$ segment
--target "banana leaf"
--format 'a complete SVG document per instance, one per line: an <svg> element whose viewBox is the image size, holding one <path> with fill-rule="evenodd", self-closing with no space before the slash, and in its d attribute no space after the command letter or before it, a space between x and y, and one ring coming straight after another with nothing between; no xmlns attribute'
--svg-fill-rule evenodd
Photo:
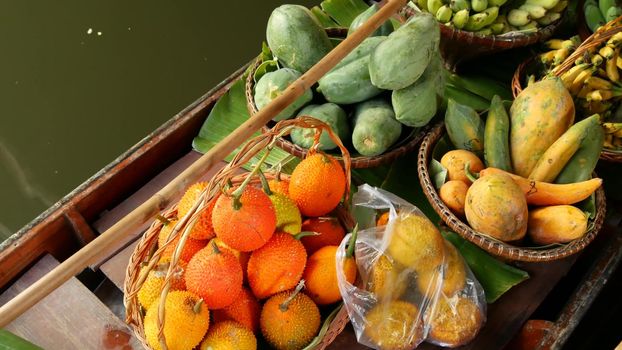
<svg viewBox="0 0 622 350"><path fill-rule="evenodd" d="M314 15L320 24L325 28L338 27L337 23L333 21L327 13L323 11L320 7L316 6L312 8L311 7L311 11Z"/></svg>
<svg viewBox="0 0 622 350"><path fill-rule="evenodd" d="M343 27L349 27L352 21L361 13L370 7L362 0L324 0L320 5L322 10L340 26Z"/></svg>

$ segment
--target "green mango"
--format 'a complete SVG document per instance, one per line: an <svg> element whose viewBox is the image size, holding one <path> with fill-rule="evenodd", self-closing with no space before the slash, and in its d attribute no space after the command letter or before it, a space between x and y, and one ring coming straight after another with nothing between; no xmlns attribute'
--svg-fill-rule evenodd
<svg viewBox="0 0 622 350"><path fill-rule="evenodd" d="M310 116L327 123L340 139L344 142L350 137L350 129L346 112L339 106L333 103L328 103L320 105L309 105L303 108L298 114L298 116ZM290 135L293 142L297 145L304 148L310 148L314 142L315 129L295 127L292 131ZM322 132L319 140L320 144L319 149L324 150L330 150L336 148L337 146L326 132Z"/></svg>
<svg viewBox="0 0 622 350"><path fill-rule="evenodd" d="M282 5L273 10L268 21L266 33L267 43L273 54L285 67L291 68L303 73L308 70L328 53L332 50L333 46L325 30L320 24L310 10L303 6L297 5Z"/></svg>
<svg viewBox="0 0 622 350"><path fill-rule="evenodd" d="M319 85L317 90L324 95L327 101L335 103L346 104L350 104L360 102L368 99L380 94L382 90L374 86L371 82L368 68L370 57L369 55L360 58L327 74L318 81Z"/></svg>
<svg viewBox="0 0 622 350"><path fill-rule="evenodd" d="M289 85L300 77L301 73L295 70L288 68L282 68L275 71L264 74L255 86L254 100L258 110L260 110L280 95ZM310 89L305 91L303 95L298 98L272 119L278 121L291 118L298 110L310 102L313 98L313 94Z"/></svg>
<svg viewBox="0 0 622 350"><path fill-rule="evenodd" d="M348 30L348 35L349 35L359 28L362 25L378 11L378 4L374 4L368 9L357 16L352 22ZM394 28L390 20L388 20L381 25L377 30L373 32L370 36L384 36L388 35L393 32Z"/></svg>
<svg viewBox="0 0 622 350"><path fill-rule="evenodd" d="M354 126L352 136L352 142L354 147L361 155L368 156L375 156L383 153L400 138L402 127L401 123L395 119L395 114L390 104L382 98L376 98L361 103L356 106L354 114Z"/></svg>

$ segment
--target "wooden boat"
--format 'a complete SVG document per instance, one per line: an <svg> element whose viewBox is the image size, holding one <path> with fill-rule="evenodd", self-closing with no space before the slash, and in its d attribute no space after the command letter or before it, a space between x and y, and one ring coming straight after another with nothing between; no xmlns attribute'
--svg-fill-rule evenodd
<svg viewBox="0 0 622 350"><path fill-rule="evenodd" d="M243 67L148 136L29 224L0 246L0 305L5 303L52 268L95 238L156 192L201 155L190 149L191 142L215 103L242 74ZM564 344L619 263L622 257L622 237L613 230L620 224L618 216L611 216L602 233L582 254L546 264L520 264L521 268L529 272L531 278L514 288L489 307L487 323L478 337L464 348L477 349L558 349ZM109 251L103 251L77 279L72 278L8 325L6 329L45 348L70 349L104 348L109 349L139 349L141 345L123 323L122 288L128 258L132 251L134 242L144 229L145 225L132 230ZM347 328L329 348L335 349L361 349L351 328ZM560 298L566 301L560 311L546 319L530 319L535 311ZM555 285L567 274L564 290L554 290ZM429 349L436 347L426 344L420 348Z"/></svg>

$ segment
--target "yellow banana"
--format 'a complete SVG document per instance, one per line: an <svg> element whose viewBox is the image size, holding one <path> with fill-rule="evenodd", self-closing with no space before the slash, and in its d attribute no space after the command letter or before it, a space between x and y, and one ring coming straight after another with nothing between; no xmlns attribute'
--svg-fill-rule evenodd
<svg viewBox="0 0 622 350"><path fill-rule="evenodd" d="M607 60L605 68L608 78L613 82L617 82L621 79L620 78L619 72L616 64L618 55L617 51L612 58Z"/></svg>
<svg viewBox="0 0 622 350"><path fill-rule="evenodd" d="M594 101L605 101L610 99L615 96L613 92L610 90L594 90L587 95L587 100Z"/></svg>
<svg viewBox="0 0 622 350"><path fill-rule="evenodd" d="M622 57L618 56L616 60L616 64L619 69L622 69Z"/></svg>
<svg viewBox="0 0 622 350"><path fill-rule="evenodd" d="M599 51L599 54L606 59L611 59L614 55L615 53L612 47L605 45L607 46L603 46Z"/></svg>
<svg viewBox="0 0 622 350"><path fill-rule="evenodd" d="M610 149L611 149L615 148L612 143L613 139L613 135L609 134L608 134L606 135L605 136L604 143L604 147Z"/></svg>
<svg viewBox="0 0 622 350"><path fill-rule="evenodd" d="M611 104L605 101L590 101L588 108L587 108L591 114L599 113L600 114L605 112L611 108Z"/></svg>
<svg viewBox="0 0 622 350"><path fill-rule="evenodd" d="M617 123L605 122L607 123L603 123L602 125L606 134L614 134L622 130L622 123Z"/></svg>
<svg viewBox="0 0 622 350"><path fill-rule="evenodd" d="M603 62L604 60L602 56L598 54L593 54L591 59L591 63L596 67L600 66Z"/></svg>
<svg viewBox="0 0 622 350"><path fill-rule="evenodd" d="M544 43L545 47L550 48L548 49L553 49L555 50L560 49L564 46L561 44L565 41L561 39L550 39Z"/></svg>
<svg viewBox="0 0 622 350"><path fill-rule="evenodd" d="M597 89L602 90L609 90L612 88L613 84L609 81L596 76L592 76L587 79L585 83L591 88L595 90Z"/></svg>
<svg viewBox="0 0 622 350"><path fill-rule="evenodd" d="M558 49L554 56L553 60L553 64L555 65L559 65L560 64L567 58L570 53L570 49L565 47Z"/></svg>
<svg viewBox="0 0 622 350"><path fill-rule="evenodd" d="M621 138L613 137L613 144L614 148L621 148L622 146L622 140Z"/></svg>
<svg viewBox="0 0 622 350"><path fill-rule="evenodd" d="M580 91L578 92L577 97L585 99L589 93L591 93L594 89L587 84L584 84Z"/></svg>
<svg viewBox="0 0 622 350"><path fill-rule="evenodd" d="M561 79L564 85L569 90L573 82L581 72L588 70L589 64L582 64L580 65L576 65L571 68L566 72L561 75Z"/></svg>
<svg viewBox="0 0 622 350"><path fill-rule="evenodd" d="M608 76L605 70L601 68L598 68L597 71L597 75L605 79L608 79Z"/></svg>
<svg viewBox="0 0 622 350"><path fill-rule="evenodd" d="M554 60L558 50L553 50L549 51L540 55L541 62L544 64L551 64Z"/></svg>
<svg viewBox="0 0 622 350"><path fill-rule="evenodd" d="M622 42L622 32L618 32L612 36L607 42L608 45L611 45L616 47L620 45Z"/></svg>
<svg viewBox="0 0 622 350"><path fill-rule="evenodd" d="M581 71L573 81L569 89L570 94L574 96L576 96L579 92L583 86L586 79L590 77L593 73L593 69L587 69L582 71Z"/></svg>

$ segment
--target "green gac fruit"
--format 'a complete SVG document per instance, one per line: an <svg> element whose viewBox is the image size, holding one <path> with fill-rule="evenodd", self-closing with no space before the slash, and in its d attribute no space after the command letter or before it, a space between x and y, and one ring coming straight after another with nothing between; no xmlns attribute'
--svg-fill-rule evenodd
<svg viewBox="0 0 622 350"><path fill-rule="evenodd" d="M361 155L368 156L373 156L381 154L397 141L401 133L401 123L395 119L395 114L390 104L381 98L377 98L361 103L356 106L354 114L354 127L352 137L352 142L354 147Z"/></svg>
<svg viewBox="0 0 622 350"><path fill-rule="evenodd" d="M269 197L274 207L277 221L276 226L277 230L294 235L300 232L301 230L302 221L300 212L295 202L285 195L276 192L272 192Z"/></svg>
<svg viewBox="0 0 622 350"><path fill-rule="evenodd" d="M256 83L254 98L256 106L260 110L283 93L284 90L293 82L301 76L301 73L295 70L287 68L283 68L276 71L267 73L261 77L261 79ZM297 99L276 116L272 119L278 121L291 118L295 113L299 109L311 101L313 97L312 90L307 90L304 94Z"/></svg>
<svg viewBox="0 0 622 350"><path fill-rule="evenodd" d="M434 53L438 50L438 46L440 39L440 31L438 23L433 16L427 13L421 13L414 17L396 31L390 34L386 40L379 44L371 55L369 70L371 81L377 88L395 90L404 88L412 84L422 75Z"/></svg>
<svg viewBox="0 0 622 350"><path fill-rule="evenodd" d="M350 127L349 127L346 113L341 107L333 103L328 103L320 105L309 105L302 109L297 116L307 115L327 123L342 141L347 140L350 135ZM315 133L315 129L307 128L301 128L297 127L292 130L291 135L292 141L297 145L304 148L310 148L313 143ZM336 148L337 146L326 132L322 132L320 139L320 144L319 149L324 150L330 150Z"/></svg>
<svg viewBox="0 0 622 350"><path fill-rule="evenodd" d="M348 30L348 36L362 25L378 11L378 4L373 4L370 8L358 15L352 22ZM390 21L386 21L374 32L369 36L384 36L388 35L393 32L393 26Z"/></svg>
<svg viewBox="0 0 622 350"><path fill-rule="evenodd" d="M326 32L319 23L313 14L308 9L303 6L297 5L282 5L273 10L268 21L266 35L268 45L274 55L286 67L291 68L304 73L328 53L332 50L333 46Z"/></svg>

